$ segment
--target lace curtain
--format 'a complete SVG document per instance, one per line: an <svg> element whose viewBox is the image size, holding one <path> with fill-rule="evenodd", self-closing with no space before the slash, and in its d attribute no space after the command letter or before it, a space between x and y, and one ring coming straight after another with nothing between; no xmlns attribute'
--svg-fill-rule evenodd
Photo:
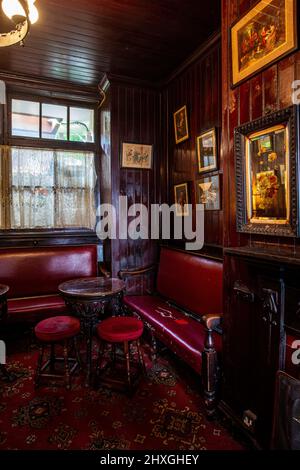
<svg viewBox="0 0 300 470"><path fill-rule="evenodd" d="M95 161L94 154L90 152L80 152L12 147L13 148L3 147L1 162L2 199L1 212L1 227L13 229L55 228L85 228L94 229L96 218L96 197L95 188L96 184Z"/></svg>

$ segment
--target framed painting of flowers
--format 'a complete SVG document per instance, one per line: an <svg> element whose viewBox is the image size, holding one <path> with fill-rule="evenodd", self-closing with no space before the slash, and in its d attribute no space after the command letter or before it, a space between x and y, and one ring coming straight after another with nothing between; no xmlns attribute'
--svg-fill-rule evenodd
<svg viewBox="0 0 300 470"><path fill-rule="evenodd" d="M297 132L299 120L297 106L292 106L239 127L235 129L235 145L237 201L237 228L239 232L257 233L280 236L288 236L295 237L299 235L299 210L298 171L299 165Z"/></svg>

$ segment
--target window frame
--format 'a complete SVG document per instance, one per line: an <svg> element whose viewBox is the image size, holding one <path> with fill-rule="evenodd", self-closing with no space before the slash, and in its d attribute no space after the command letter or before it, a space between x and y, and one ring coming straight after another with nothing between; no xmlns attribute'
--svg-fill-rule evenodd
<svg viewBox="0 0 300 470"><path fill-rule="evenodd" d="M56 148L87 151L94 151L97 146L97 128L98 124L97 113L97 107L88 102L84 103L70 100L60 99L53 99L43 96L14 93L8 95L7 129L8 145L15 146L41 147L45 146L45 148ZM12 136L12 100L32 101L39 103L40 116L39 117L40 135L42 135L42 104L48 104L64 106L68 107L67 115L68 123L70 118L70 114L69 111L70 107L94 110L94 142L92 143L77 142L66 140L47 139L40 137ZM68 127L68 135L69 133L69 125Z"/></svg>
<svg viewBox="0 0 300 470"><path fill-rule="evenodd" d="M48 149L89 152L93 152L95 156L96 186L95 197L97 206L100 202L100 189L99 185L100 177L100 133L98 132L99 126L99 113L97 104L93 101L76 99L54 98L38 94L14 92L8 92L6 110L3 117L4 132L1 144L11 147L42 148ZM50 139L15 136L12 135L12 99L38 102L40 107L40 131L41 129L41 115L42 103L66 106L87 109L92 109L94 112L94 143L89 143ZM74 244L99 243L96 233L96 228L97 220L95 220L95 229L81 228L59 228L49 229L45 228L31 229L0 229L0 246L38 246L68 244Z"/></svg>

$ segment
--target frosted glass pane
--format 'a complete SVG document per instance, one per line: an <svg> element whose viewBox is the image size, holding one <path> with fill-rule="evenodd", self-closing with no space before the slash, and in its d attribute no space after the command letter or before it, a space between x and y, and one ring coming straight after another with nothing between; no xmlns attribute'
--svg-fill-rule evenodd
<svg viewBox="0 0 300 470"><path fill-rule="evenodd" d="M39 138L39 103L30 101L12 99L12 121L11 125L12 129L12 135L15 136L28 137Z"/></svg>

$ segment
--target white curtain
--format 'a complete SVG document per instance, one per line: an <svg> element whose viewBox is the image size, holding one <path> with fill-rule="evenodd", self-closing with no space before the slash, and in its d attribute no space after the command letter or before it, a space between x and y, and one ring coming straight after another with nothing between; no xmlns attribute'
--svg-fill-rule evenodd
<svg viewBox="0 0 300 470"><path fill-rule="evenodd" d="M94 229L96 217L96 202L95 191L96 179L94 154L90 152L80 152L13 147L10 152L8 173L10 198L8 209L9 213L6 217L6 228L17 229L50 228L85 228Z"/></svg>

